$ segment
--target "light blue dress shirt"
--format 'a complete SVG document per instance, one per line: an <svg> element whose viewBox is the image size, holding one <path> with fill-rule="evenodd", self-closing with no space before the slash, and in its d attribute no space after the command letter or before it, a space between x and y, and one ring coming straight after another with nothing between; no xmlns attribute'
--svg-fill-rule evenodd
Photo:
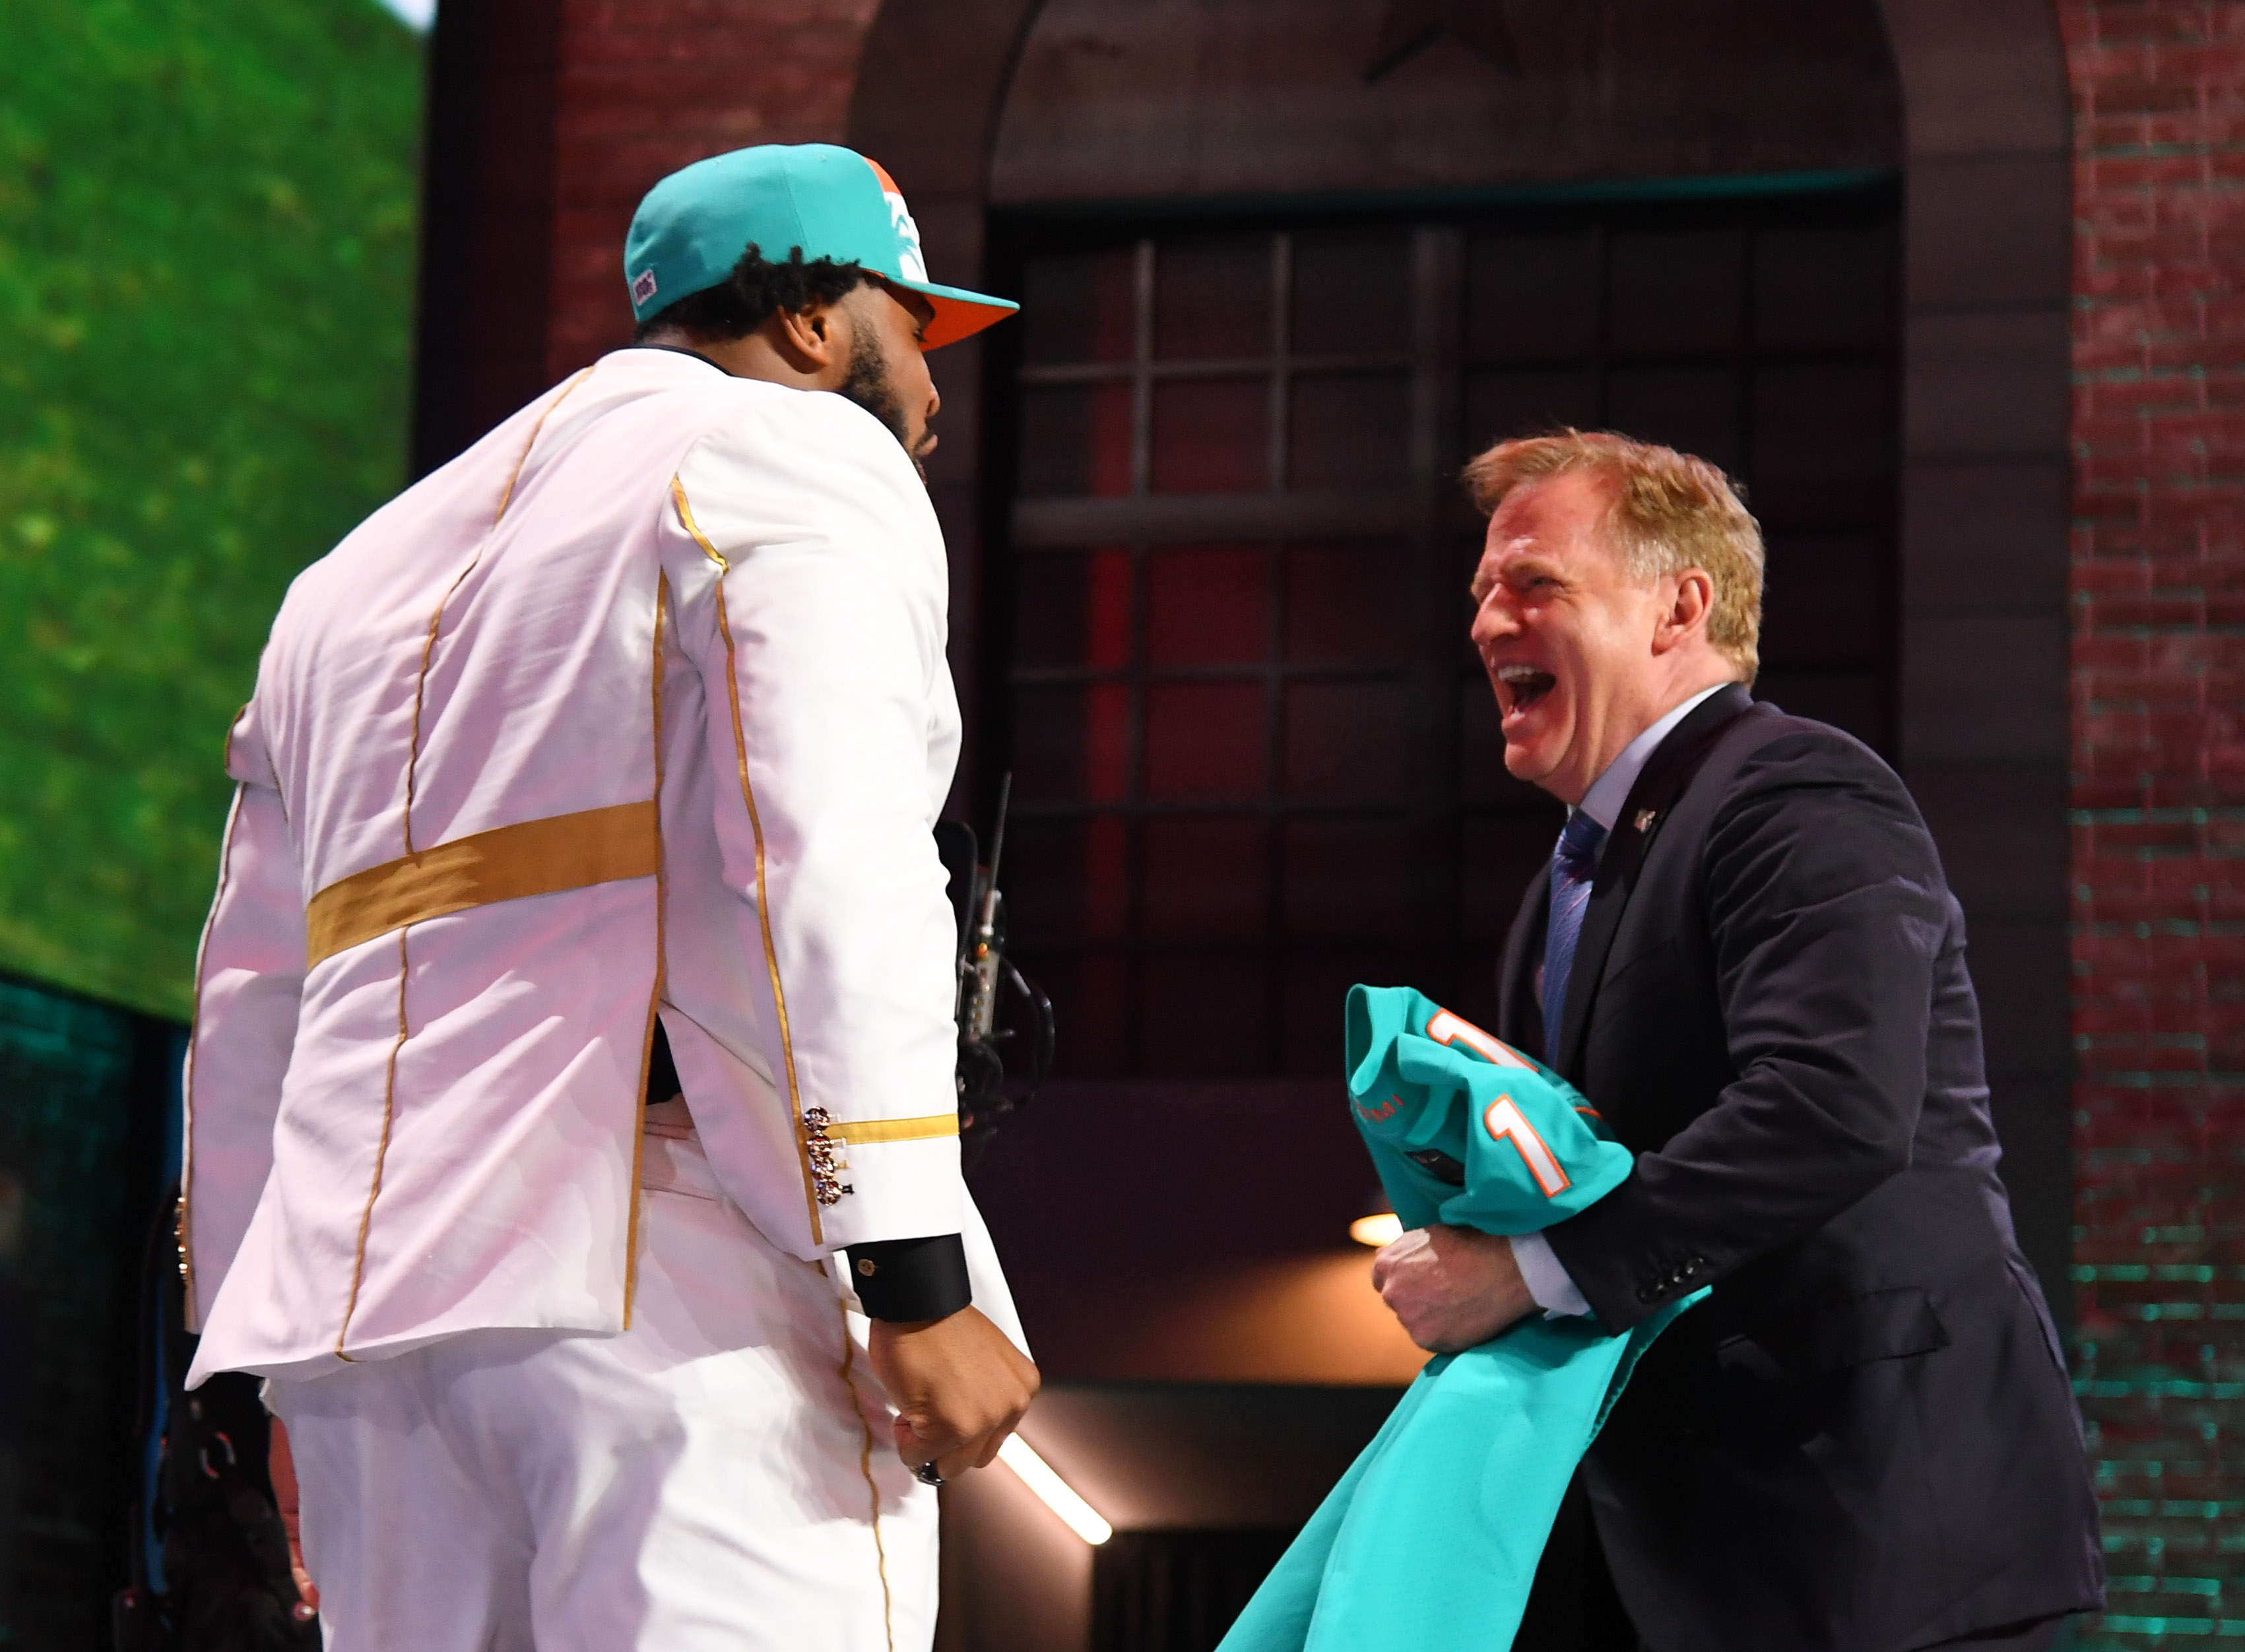
<svg viewBox="0 0 2245 1652"><path fill-rule="evenodd" d="M1610 834L1643 768L1670 733L1703 701L1729 683L1717 683L1685 699L1638 735L1590 786L1578 806ZM1534 1301L1551 1317L1589 1314L1591 1309L1542 1233L1514 1236L1510 1242L1515 1261Z"/></svg>

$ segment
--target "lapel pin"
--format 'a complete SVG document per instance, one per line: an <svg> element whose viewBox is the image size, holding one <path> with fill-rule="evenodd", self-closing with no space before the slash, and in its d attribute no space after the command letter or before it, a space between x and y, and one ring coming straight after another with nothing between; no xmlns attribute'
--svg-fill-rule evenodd
<svg viewBox="0 0 2245 1652"><path fill-rule="evenodd" d="M1657 810L1651 809L1645 809L1638 811L1634 819L1635 831L1641 836L1646 833L1657 817Z"/></svg>

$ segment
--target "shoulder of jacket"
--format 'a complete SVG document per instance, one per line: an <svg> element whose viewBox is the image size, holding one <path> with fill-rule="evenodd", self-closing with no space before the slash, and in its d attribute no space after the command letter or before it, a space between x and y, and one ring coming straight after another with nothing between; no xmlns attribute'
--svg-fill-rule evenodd
<svg viewBox="0 0 2245 1652"><path fill-rule="evenodd" d="M1699 821L1704 832L1756 802L1790 791L1902 789L1892 770L1862 742L1839 728L1786 712L1766 702L1756 702L1718 729L1667 814Z"/></svg>
<svg viewBox="0 0 2245 1652"><path fill-rule="evenodd" d="M1774 816L1802 808L1818 809L1841 796L1853 800L1850 807L1916 818L1916 809L1898 774L1861 739L1836 727L1760 706L1741 719L1735 740L1726 738L1710 768L1719 771L1710 775L1711 827L1719 831L1724 823Z"/></svg>
<svg viewBox="0 0 2245 1652"><path fill-rule="evenodd" d="M898 447L895 438L876 416L838 393L800 389L736 376L695 387L689 393L700 405L696 423L700 440L741 430L777 435L790 443L878 452L877 442Z"/></svg>
<svg viewBox="0 0 2245 1652"><path fill-rule="evenodd" d="M867 485L908 501L926 499L926 490L900 443L883 423L858 404L834 392L801 390L754 380L735 379L695 393L703 398L679 462L679 469L749 470L770 480L792 479L815 486L817 478L847 472L852 495Z"/></svg>
<svg viewBox="0 0 2245 1652"><path fill-rule="evenodd" d="M1740 777L1750 775L1880 782L1899 784L1899 778L1889 763L1860 738L1839 728L1769 707L1752 720L1759 726L1740 748Z"/></svg>
<svg viewBox="0 0 2245 1652"><path fill-rule="evenodd" d="M745 382L723 388L688 432L665 486L682 495L698 534L722 553L770 539L846 546L939 599L946 576L943 536L926 486L901 444L879 420L839 395Z"/></svg>

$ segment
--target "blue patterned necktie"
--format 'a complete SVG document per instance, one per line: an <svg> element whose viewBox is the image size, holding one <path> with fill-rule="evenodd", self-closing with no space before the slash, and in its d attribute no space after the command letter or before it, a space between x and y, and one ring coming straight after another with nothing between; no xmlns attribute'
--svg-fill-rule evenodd
<svg viewBox="0 0 2245 1652"><path fill-rule="evenodd" d="M1570 975L1588 900L1595 878L1599 849L1607 830L1580 808L1571 813L1553 854L1543 991L1544 1035L1543 1054L1547 1064L1557 1065Z"/></svg>

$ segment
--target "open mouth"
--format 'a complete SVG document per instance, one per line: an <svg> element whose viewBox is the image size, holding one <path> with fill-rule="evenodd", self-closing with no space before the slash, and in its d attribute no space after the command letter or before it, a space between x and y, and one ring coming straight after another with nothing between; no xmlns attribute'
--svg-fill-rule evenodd
<svg viewBox="0 0 2245 1652"><path fill-rule="evenodd" d="M1507 715L1516 715L1525 713L1552 690L1557 684L1553 673L1524 664L1509 664L1499 667L1496 674L1503 694Z"/></svg>

